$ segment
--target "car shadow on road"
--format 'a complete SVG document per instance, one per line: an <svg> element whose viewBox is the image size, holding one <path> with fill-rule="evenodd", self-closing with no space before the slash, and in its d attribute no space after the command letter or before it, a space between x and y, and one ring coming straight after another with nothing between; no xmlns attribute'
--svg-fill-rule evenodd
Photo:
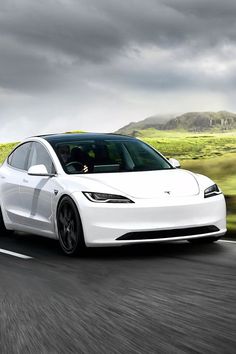
<svg viewBox="0 0 236 354"><path fill-rule="evenodd" d="M169 258L178 256L189 255L196 255L201 254L210 255L220 253L223 251L222 247L219 243L211 244L191 244L186 241L181 242L176 242L149 244L129 245L129 246L102 248L97 249L93 248L86 251L86 255L83 257L96 259L101 258L105 260L130 259L135 259L158 258L167 257Z"/></svg>
<svg viewBox="0 0 236 354"><path fill-rule="evenodd" d="M211 255L224 252L222 243L216 242L212 244L193 244L186 241L182 241L180 242L173 242L127 245L128 246L110 247L88 248L82 254L76 258L82 260L102 259L106 260L129 259L139 259L163 257L174 257L184 255L196 255L200 254ZM0 235L0 247L5 249L24 254L37 258L45 257L50 258L64 257L69 260L71 258L63 254L60 248L58 241L34 235L16 232L11 235Z"/></svg>

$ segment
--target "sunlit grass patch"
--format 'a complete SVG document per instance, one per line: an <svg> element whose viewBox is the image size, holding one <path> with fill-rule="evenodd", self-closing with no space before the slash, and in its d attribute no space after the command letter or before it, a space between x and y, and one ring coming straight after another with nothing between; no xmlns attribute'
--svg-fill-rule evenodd
<svg viewBox="0 0 236 354"><path fill-rule="evenodd" d="M236 214L229 214L227 217L227 229L229 233L235 235L236 238Z"/></svg>
<svg viewBox="0 0 236 354"><path fill-rule="evenodd" d="M154 138L153 133L151 137L144 136L140 136L140 138L154 147L166 156L171 157L182 159L204 159L214 157L221 156L227 153L236 153L236 133L226 134L215 134L209 135L178 133L170 133L162 132Z"/></svg>
<svg viewBox="0 0 236 354"><path fill-rule="evenodd" d="M5 144L0 144L0 164L4 161L6 157L10 152L18 143L3 143Z"/></svg>
<svg viewBox="0 0 236 354"><path fill-rule="evenodd" d="M215 181L221 188L226 195L236 195L236 153L231 153L233 154L228 154L218 157L208 159L196 160L181 160L181 166L186 169L190 170L194 172L206 175Z"/></svg>

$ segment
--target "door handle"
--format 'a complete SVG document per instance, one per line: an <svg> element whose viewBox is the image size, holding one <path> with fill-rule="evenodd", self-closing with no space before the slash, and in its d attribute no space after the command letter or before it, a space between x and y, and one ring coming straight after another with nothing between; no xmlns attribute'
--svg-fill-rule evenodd
<svg viewBox="0 0 236 354"><path fill-rule="evenodd" d="M24 183L28 183L29 181L28 180L24 178L23 181Z"/></svg>

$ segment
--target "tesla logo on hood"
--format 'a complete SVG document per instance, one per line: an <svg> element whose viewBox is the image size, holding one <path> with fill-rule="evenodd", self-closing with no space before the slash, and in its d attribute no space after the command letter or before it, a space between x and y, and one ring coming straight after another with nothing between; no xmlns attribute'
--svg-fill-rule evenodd
<svg viewBox="0 0 236 354"><path fill-rule="evenodd" d="M171 192L169 191L164 191L164 193L170 195Z"/></svg>

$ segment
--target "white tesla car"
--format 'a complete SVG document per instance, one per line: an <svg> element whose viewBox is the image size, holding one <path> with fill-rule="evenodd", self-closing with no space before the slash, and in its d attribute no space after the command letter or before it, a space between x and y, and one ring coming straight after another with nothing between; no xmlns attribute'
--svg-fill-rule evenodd
<svg viewBox="0 0 236 354"><path fill-rule="evenodd" d="M0 168L0 231L5 232L16 230L58 239L64 252L69 255L78 254L84 247L103 246L117 246L131 244L183 240L202 242L214 242L226 233L226 211L224 197L217 185L207 177L180 169L176 160L168 160L150 146L139 140L131 137L112 134L56 134L28 138L13 150Z"/></svg>

